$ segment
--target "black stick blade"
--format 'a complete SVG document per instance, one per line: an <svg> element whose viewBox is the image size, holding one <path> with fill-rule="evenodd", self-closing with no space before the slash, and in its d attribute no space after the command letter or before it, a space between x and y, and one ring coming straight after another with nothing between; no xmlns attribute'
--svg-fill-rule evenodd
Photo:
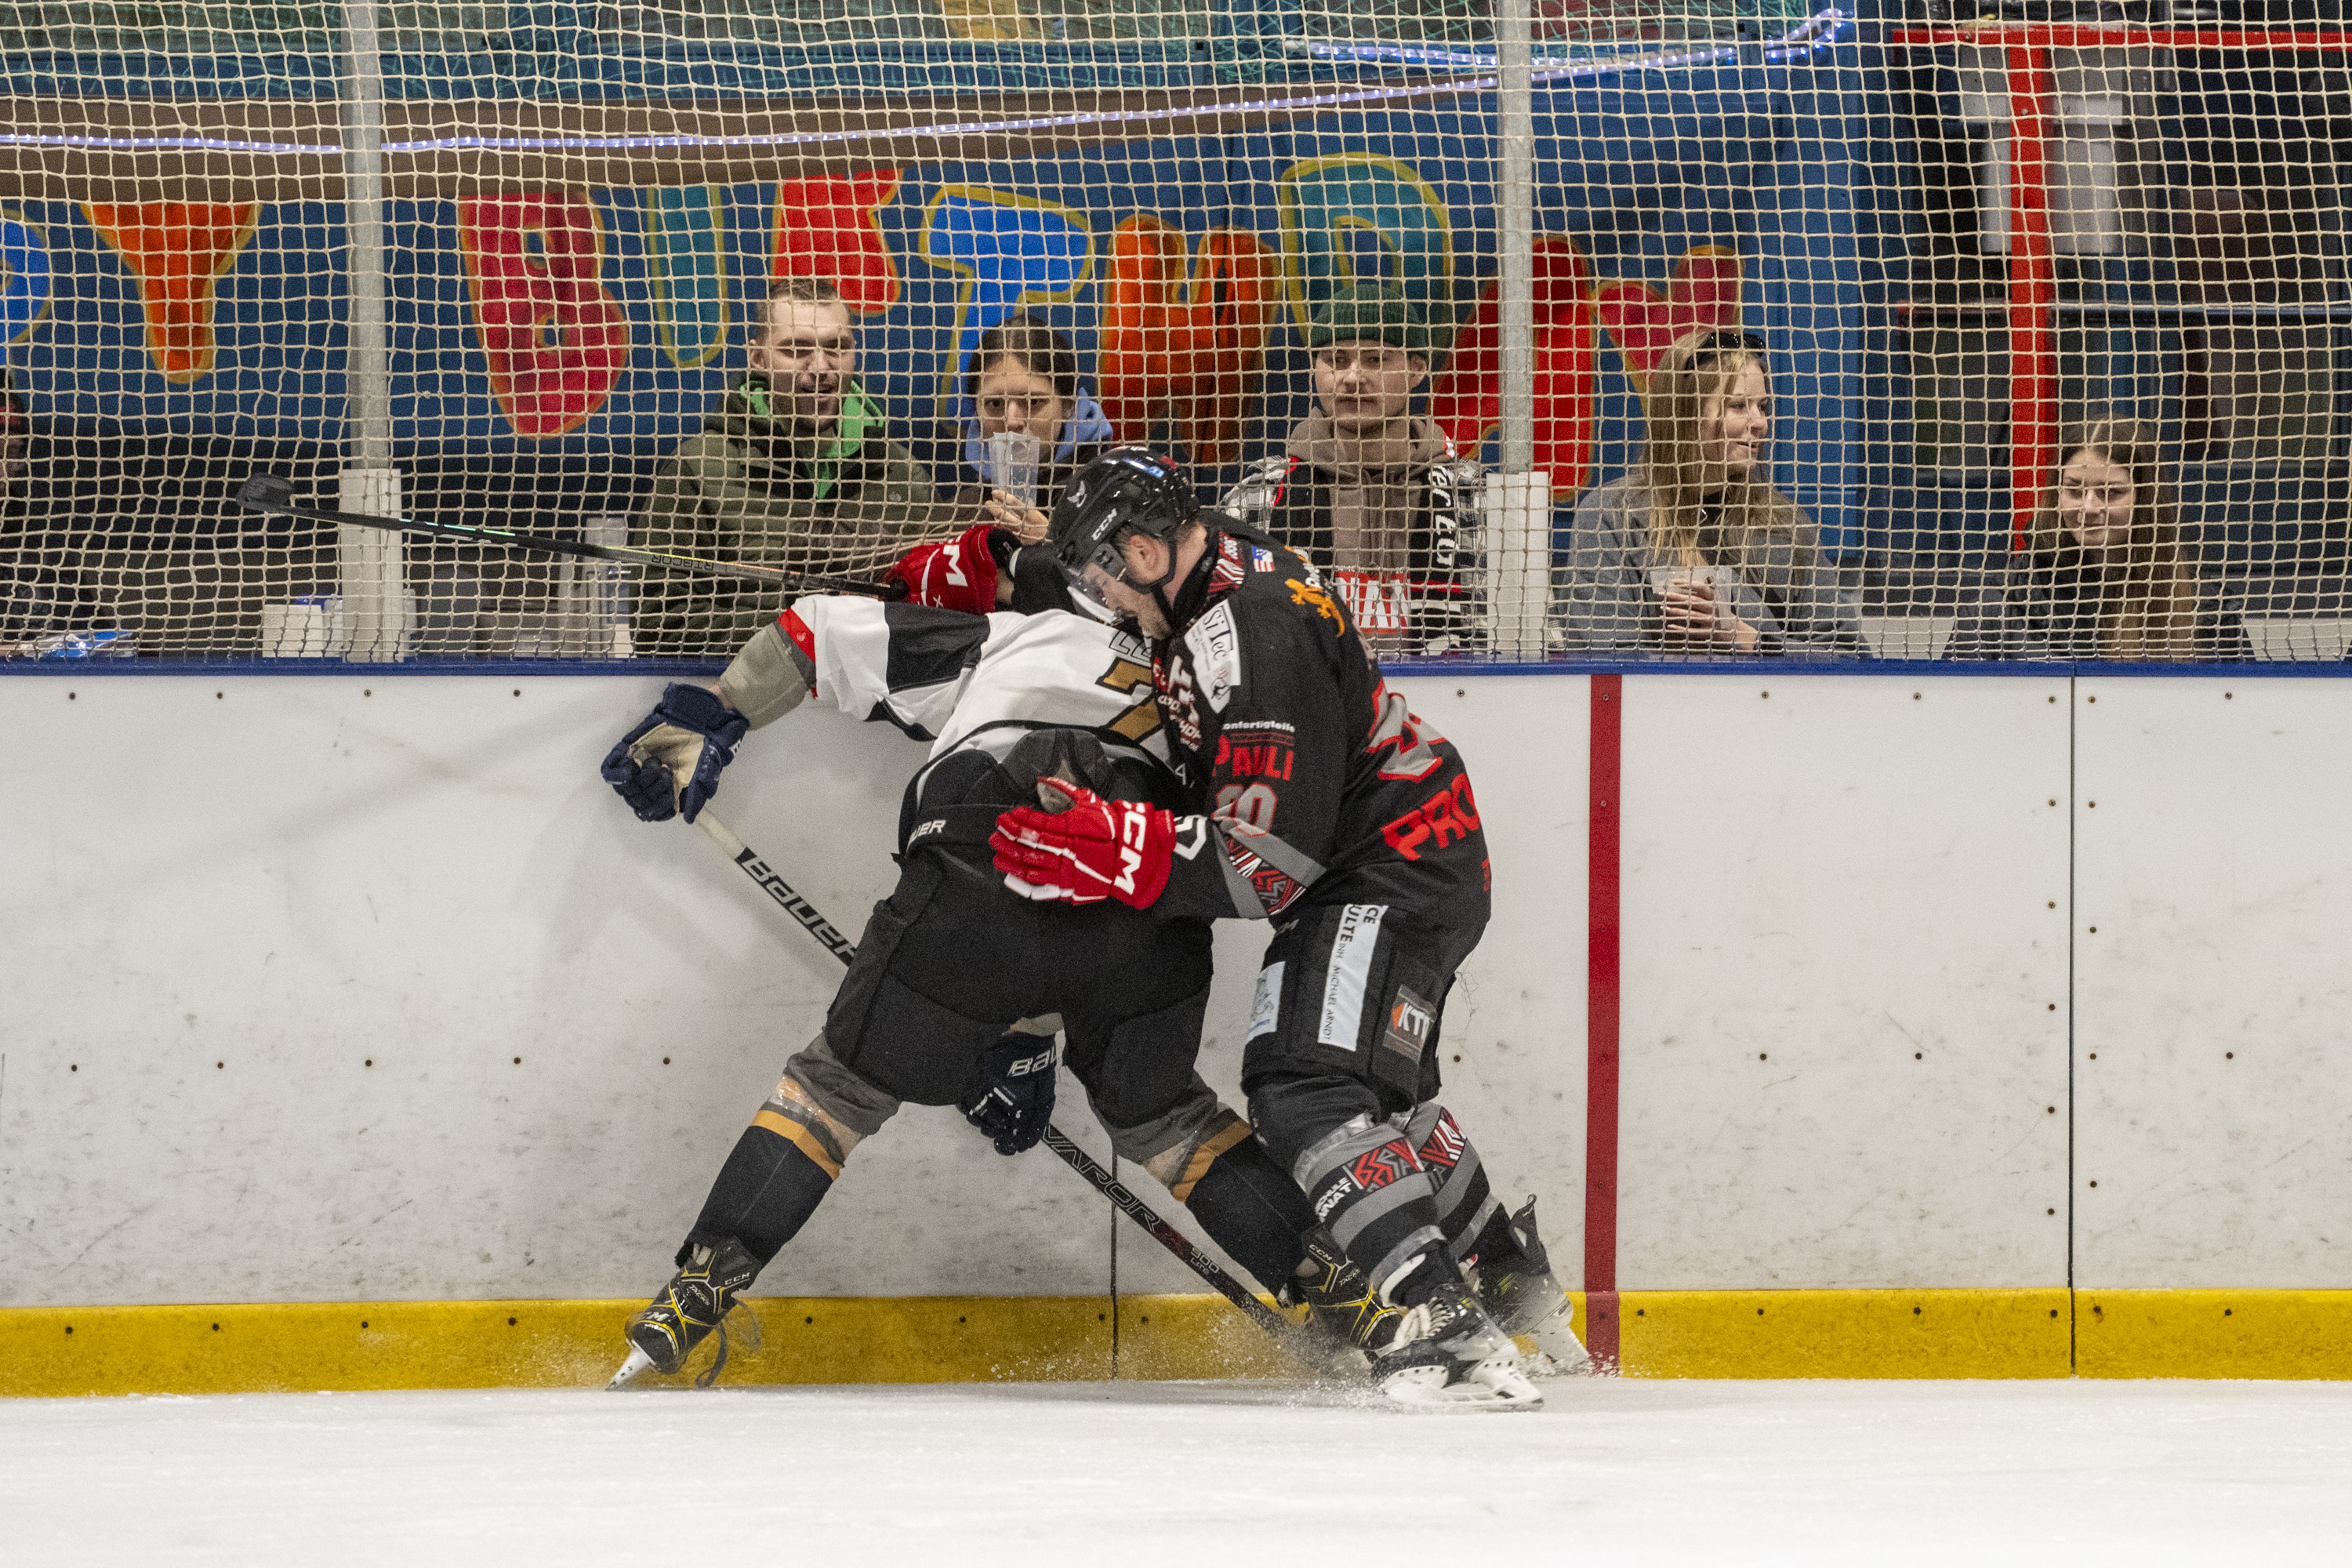
<svg viewBox="0 0 2352 1568"><path fill-rule="evenodd" d="M293 500L292 482L284 476L269 473L257 473L249 478L236 492L236 500L240 507L256 511L277 511L285 510Z"/></svg>

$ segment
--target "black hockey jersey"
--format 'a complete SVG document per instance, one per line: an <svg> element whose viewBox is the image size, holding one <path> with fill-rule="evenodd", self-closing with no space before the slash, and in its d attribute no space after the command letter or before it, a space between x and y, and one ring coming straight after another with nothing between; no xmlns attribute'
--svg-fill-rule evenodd
<svg viewBox="0 0 2352 1568"><path fill-rule="evenodd" d="M1441 926L1475 930L1487 919L1491 874L1475 798L1459 754L1387 687L1345 606L1305 557L1250 531L1211 531L1207 553L1177 597L1183 632L1153 645L1153 678L1167 733L1201 815L1181 820L1175 869L1155 909L1170 914L1267 919L1304 906L1360 902L1391 904Z"/></svg>

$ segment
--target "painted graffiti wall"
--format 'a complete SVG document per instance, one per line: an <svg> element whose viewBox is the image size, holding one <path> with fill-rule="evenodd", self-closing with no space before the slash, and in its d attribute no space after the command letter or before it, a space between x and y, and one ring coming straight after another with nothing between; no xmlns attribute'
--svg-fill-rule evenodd
<svg viewBox="0 0 2352 1568"><path fill-rule="evenodd" d="M1264 133L1118 144L1054 161L905 167L759 184L546 192L391 203L387 230L395 449L408 455L557 452L659 456L693 430L740 365L748 320L770 277L818 275L836 281L862 326L862 375L900 428L918 437L951 411L956 372L980 331L1025 307L1073 334L1121 434L1171 442L1205 464L1234 464L1276 440L1306 406L1299 327L1334 287L1374 276L1400 284L1453 346L1433 372L1427 405L1460 445L1474 448L1499 419L1490 116L1475 110L1378 113ZM1702 321L1763 329L1785 345L1791 474L1836 471L1815 448L1843 440L1843 297L1836 251L1783 232L1832 155L1774 139L1771 94L1695 94L1684 89L1559 92L1539 121L1538 442L1562 489L1622 462L1647 367L1677 330ZM103 205L28 201L0 224L0 335L37 422L61 431L184 434L331 443L344 438L345 284L341 207L315 203Z"/></svg>

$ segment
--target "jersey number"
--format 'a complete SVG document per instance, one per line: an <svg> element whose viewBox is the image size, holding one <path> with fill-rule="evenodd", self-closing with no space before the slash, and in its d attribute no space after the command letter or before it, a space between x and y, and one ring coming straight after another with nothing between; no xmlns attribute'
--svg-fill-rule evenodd
<svg viewBox="0 0 2352 1568"><path fill-rule="evenodd" d="M1277 802L1274 790L1266 784L1257 783L1247 785L1228 784L1219 791L1213 816L1261 833L1270 833Z"/></svg>

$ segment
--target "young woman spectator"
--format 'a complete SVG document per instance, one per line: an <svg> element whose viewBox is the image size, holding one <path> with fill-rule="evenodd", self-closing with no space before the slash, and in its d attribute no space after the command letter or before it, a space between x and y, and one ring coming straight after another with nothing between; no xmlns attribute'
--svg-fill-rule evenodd
<svg viewBox="0 0 2352 1568"><path fill-rule="evenodd" d="M1081 391L1078 353L1064 334L1024 311L982 333L965 373L962 411L962 483L957 493L957 502L977 506L1013 477L997 473L990 438L1003 434L1026 435L1038 444L1038 462L1031 504L1049 514L1067 481L1113 443L1113 430L1097 403Z"/></svg>
<svg viewBox="0 0 2352 1568"><path fill-rule="evenodd" d="M1070 479L1095 460L1113 441L1113 430L1095 399L1081 393L1078 356L1066 336L1024 311L982 332L966 368L960 423L963 441L961 483L936 513L940 522L971 520L972 526L951 542L910 552L889 574L922 603L975 611L1009 605L1032 610L1066 603L1063 580L1048 552L1034 552L1024 571L1020 547L1043 539L1050 513ZM1035 442L1033 475L999 472L997 436L1024 434Z"/></svg>
<svg viewBox="0 0 2352 1568"><path fill-rule="evenodd" d="M1955 630L1948 658L2170 660L2243 659L2252 657L2240 617L2205 605L2179 547L2176 518L2152 426L2110 412L2062 434L2060 460L2047 500L2021 554L2012 558L2004 577Z"/></svg>
<svg viewBox="0 0 2352 1568"><path fill-rule="evenodd" d="M1549 638L1555 648L1574 651L1644 650L1687 656L1857 658L1864 654L1854 606L1820 551L1817 528L1796 503L1769 486L1763 462L1771 420L1769 371L1760 338L1737 331L1701 329L1677 340L1650 374L1645 405L1648 435L1629 472L1580 498L1565 557L1555 555Z"/></svg>

